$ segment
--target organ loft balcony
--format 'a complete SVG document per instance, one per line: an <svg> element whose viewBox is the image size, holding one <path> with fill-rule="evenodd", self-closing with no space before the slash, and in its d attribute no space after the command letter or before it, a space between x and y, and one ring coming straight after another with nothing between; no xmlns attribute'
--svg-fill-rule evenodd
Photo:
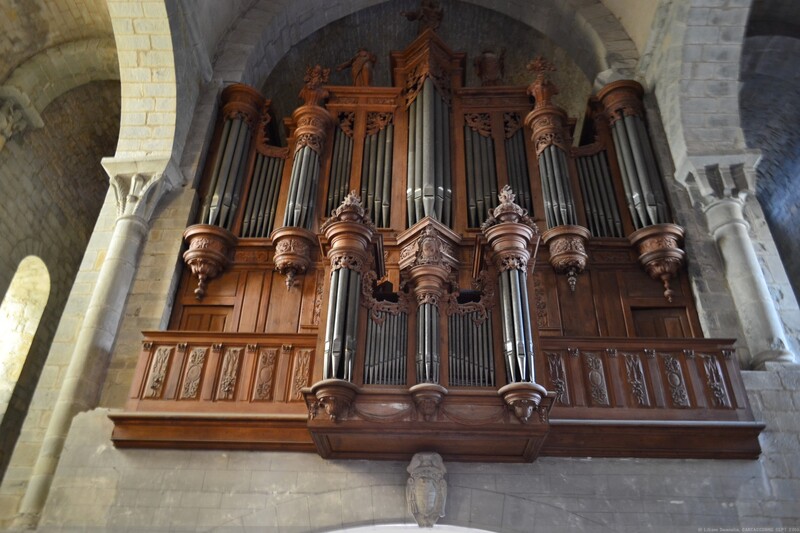
<svg viewBox="0 0 800 533"><path fill-rule="evenodd" d="M112 414L115 446L125 447L217 448L308 451L330 458L408 459L420 451L433 451L450 460L520 462L547 456L755 458L762 424L755 422L744 390L733 339L704 339L686 272L687 256L682 247L683 228L673 222L636 82L623 80L609 84L588 101L585 121L591 143L574 146L571 119L553 100L558 90L548 76L555 66L540 58L530 62L530 87L505 86L487 63L482 87L463 87L466 54L452 52L432 29L425 29L406 50L391 54L393 86L373 88L368 71L375 61L367 50L351 60L354 86L328 85L329 69L309 67L300 92L301 103L285 121L287 146L276 145L270 101L254 88L236 83L222 90L217 125L205 163L197 218L185 233L184 269L167 331L146 331L126 408Z"/></svg>

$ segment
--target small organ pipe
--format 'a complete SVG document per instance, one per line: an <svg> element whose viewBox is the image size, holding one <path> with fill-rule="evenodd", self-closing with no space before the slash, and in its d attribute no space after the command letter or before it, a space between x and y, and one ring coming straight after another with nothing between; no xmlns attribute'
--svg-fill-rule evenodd
<svg viewBox="0 0 800 533"><path fill-rule="evenodd" d="M331 274L331 281L329 295L329 304L326 328L326 338L324 348L324 355L323 374L325 378L332 377L336 369L332 369L330 364L333 347L334 325L334 318L337 313L337 302L338 286L340 270L336 269Z"/></svg>

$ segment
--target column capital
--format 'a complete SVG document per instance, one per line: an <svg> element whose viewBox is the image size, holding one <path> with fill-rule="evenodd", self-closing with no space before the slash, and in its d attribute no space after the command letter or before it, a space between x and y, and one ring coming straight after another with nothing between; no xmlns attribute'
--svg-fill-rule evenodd
<svg viewBox="0 0 800 533"><path fill-rule="evenodd" d="M756 168L761 159L761 152L757 150L747 150L730 154L712 154L701 156L685 156L680 160L676 162L676 180L686 188L690 195L693 202L708 205L712 204L718 200L733 197L743 197L754 192L756 184Z"/></svg>
<svg viewBox="0 0 800 533"><path fill-rule="evenodd" d="M110 184L115 193L118 219L124 217L138 218L144 224L148 223L158 203L165 193L180 185L185 181L179 167L172 159L162 158L147 159L143 158L129 159L112 157L102 159L101 163L109 176Z"/></svg>

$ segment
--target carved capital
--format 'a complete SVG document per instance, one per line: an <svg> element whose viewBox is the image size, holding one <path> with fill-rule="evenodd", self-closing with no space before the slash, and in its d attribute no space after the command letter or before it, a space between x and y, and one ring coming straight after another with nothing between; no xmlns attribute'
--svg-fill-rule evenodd
<svg viewBox="0 0 800 533"><path fill-rule="evenodd" d="M321 155L329 126L332 124L333 120L327 110L319 106L306 105L298 108L294 111L293 116L296 126L294 133L295 139L294 152L296 152L305 146L307 146Z"/></svg>
<svg viewBox="0 0 800 533"><path fill-rule="evenodd" d="M237 83L225 88L222 92L222 112L224 117L229 120L240 119L247 123L252 129L261 124L262 111L264 108L265 100L257 90L245 84Z"/></svg>
<svg viewBox="0 0 800 533"><path fill-rule="evenodd" d="M609 122L613 124L626 116L644 116L644 109L642 103L643 88L639 83L632 80L620 80L608 84L597 94L597 98L603 103Z"/></svg>
<svg viewBox="0 0 800 533"><path fill-rule="evenodd" d="M174 187L182 185L184 180L181 172L172 159L136 159L104 158L101 162L110 179L110 184L114 191L116 200L118 217L128 216L138 218L144 224L148 223L160 199Z"/></svg>
<svg viewBox="0 0 800 533"><path fill-rule="evenodd" d="M347 268L361 272L365 271L370 258L368 254L369 246L375 233L375 228L355 191L351 191L345 198L340 206L333 210L332 215L321 227L330 245L328 256L331 262L332 269Z"/></svg>

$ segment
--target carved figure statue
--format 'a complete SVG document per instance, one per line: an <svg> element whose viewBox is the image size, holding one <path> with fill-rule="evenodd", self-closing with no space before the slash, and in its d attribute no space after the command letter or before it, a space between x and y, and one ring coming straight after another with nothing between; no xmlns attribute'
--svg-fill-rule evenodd
<svg viewBox="0 0 800 533"><path fill-rule="evenodd" d="M304 77L304 86L300 92L299 97L304 100L305 105L318 105L329 96L329 92L322 85L328 83L330 70L329 68L324 68L319 65L312 67L307 67L306 73Z"/></svg>
<svg viewBox="0 0 800 533"><path fill-rule="evenodd" d="M439 28L443 17L443 10L436 0L422 0L420 8L414 11L404 11L401 13L408 21L419 21L418 34L429 28L435 31Z"/></svg>
<svg viewBox="0 0 800 533"><path fill-rule="evenodd" d="M506 49L502 47L499 54L491 50L485 50L478 56L474 59L473 63L476 74L481 81L481 86L497 86L502 84L502 79L504 75L504 60Z"/></svg>
<svg viewBox="0 0 800 533"><path fill-rule="evenodd" d="M431 452L421 452L414 455L407 469L410 475L407 483L406 492L408 507L420 527L433 527L438 518L446 516L444 510L447 493L447 484L444 476L446 469L439 454Z"/></svg>
<svg viewBox="0 0 800 533"><path fill-rule="evenodd" d="M365 48L361 47L351 59L337 66L336 70L340 71L350 66L353 86L370 86L371 84L374 66L377 61L377 56Z"/></svg>
<svg viewBox="0 0 800 533"><path fill-rule="evenodd" d="M0 107L0 151L4 147L6 143L12 136L21 131L27 126L26 122L22 112L11 100L6 100Z"/></svg>

